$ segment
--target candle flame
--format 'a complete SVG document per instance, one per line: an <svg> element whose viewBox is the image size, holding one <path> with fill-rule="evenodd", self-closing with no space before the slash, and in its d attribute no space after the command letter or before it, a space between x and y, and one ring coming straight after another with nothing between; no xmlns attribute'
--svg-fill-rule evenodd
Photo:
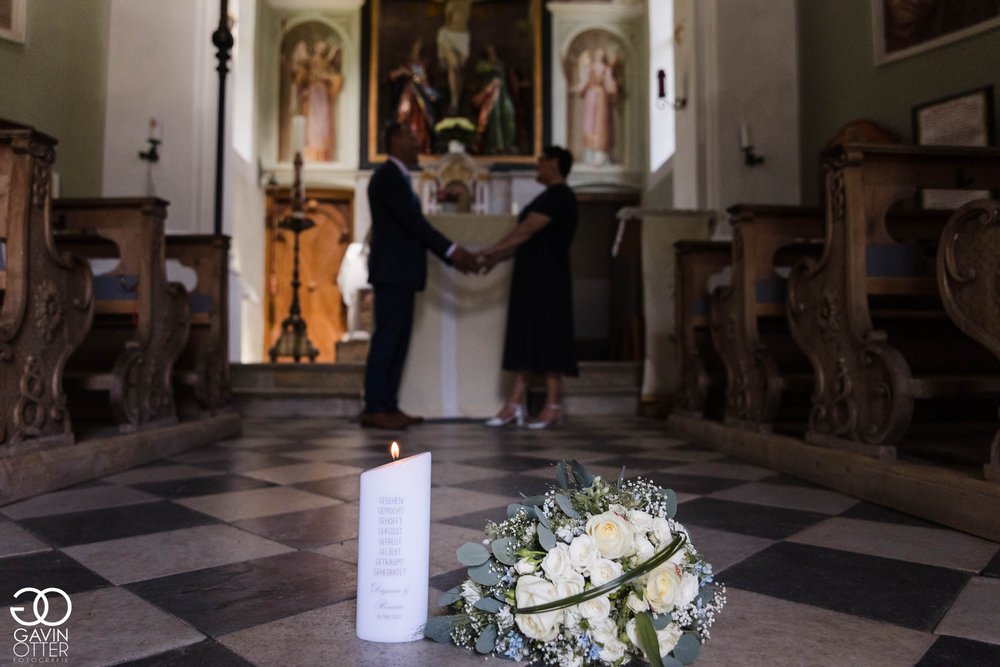
<svg viewBox="0 0 1000 667"><path fill-rule="evenodd" d="M390 447L390 452L393 460L398 459L400 454L400 448L397 442L393 441Z"/></svg>

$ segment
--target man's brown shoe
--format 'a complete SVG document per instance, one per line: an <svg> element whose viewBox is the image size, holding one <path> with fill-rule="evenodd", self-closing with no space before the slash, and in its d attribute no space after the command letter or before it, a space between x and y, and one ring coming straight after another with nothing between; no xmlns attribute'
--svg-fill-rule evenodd
<svg viewBox="0 0 1000 667"><path fill-rule="evenodd" d="M390 430L398 430L405 429L410 423L407 419L394 413L368 413L362 412L359 419L362 427L367 427Z"/></svg>
<svg viewBox="0 0 1000 667"><path fill-rule="evenodd" d="M424 417L420 416L415 416L409 415L404 412L398 410L391 415L398 416L406 420L408 425L419 424L424 421Z"/></svg>

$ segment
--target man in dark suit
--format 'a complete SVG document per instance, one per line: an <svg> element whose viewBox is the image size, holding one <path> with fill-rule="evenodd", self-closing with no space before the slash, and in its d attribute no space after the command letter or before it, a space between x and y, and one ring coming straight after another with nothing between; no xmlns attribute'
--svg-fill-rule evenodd
<svg viewBox="0 0 1000 667"><path fill-rule="evenodd" d="M372 221L369 261L369 282L373 285L375 325L366 366L365 381L365 407L359 418L362 426L400 430L423 419L407 415L398 409L397 396L412 330L416 292L424 290L427 275L426 254L427 249L463 273L476 272L478 268L475 255L453 243L429 223L422 213L419 200L413 190L409 168L417 164L420 147L410 128L393 122L384 131L384 142L390 159L376 169L367 189Z"/></svg>

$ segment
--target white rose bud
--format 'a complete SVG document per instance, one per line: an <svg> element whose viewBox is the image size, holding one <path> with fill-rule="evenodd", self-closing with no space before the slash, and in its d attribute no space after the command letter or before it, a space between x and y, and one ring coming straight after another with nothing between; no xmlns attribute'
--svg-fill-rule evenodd
<svg viewBox="0 0 1000 667"><path fill-rule="evenodd" d="M611 642L604 644L602 649L599 653L599 658L609 663L614 663L623 658L626 650L626 645L615 638Z"/></svg>
<svg viewBox="0 0 1000 667"><path fill-rule="evenodd" d="M622 574L622 567L620 563L606 559L600 558L595 562L590 571L590 581L595 587L600 586L618 577Z"/></svg>
<svg viewBox="0 0 1000 667"><path fill-rule="evenodd" d="M558 544L548 552L541 562L541 568L553 582L563 579L574 573L570 560L569 549L565 544Z"/></svg>
<svg viewBox="0 0 1000 667"><path fill-rule="evenodd" d="M628 512L628 518L638 532L645 533L651 529L653 519L651 515L644 511L638 510L632 510Z"/></svg>
<svg viewBox="0 0 1000 667"><path fill-rule="evenodd" d="M634 532L632 524L621 516L613 512L605 512L591 517L587 522L585 531L594 541L598 551L602 557L610 559L617 559L633 554Z"/></svg>
<svg viewBox="0 0 1000 667"><path fill-rule="evenodd" d="M515 621L522 633L530 638L545 642L552 641L558 636L563 614L562 609L534 614L515 614ZM555 586L543 578L532 575L524 575L518 579L515 589L515 600L518 608L526 608L550 602L559 599Z"/></svg>
<svg viewBox="0 0 1000 667"><path fill-rule="evenodd" d="M671 563L665 563L649 574L644 589L645 598L651 609L659 613L670 612L674 607L680 591L681 578L676 566Z"/></svg>
<svg viewBox="0 0 1000 667"><path fill-rule="evenodd" d="M586 534L582 534L574 538L569 547L570 560L575 570L582 573L587 573L599 556L596 545L592 537Z"/></svg>
<svg viewBox="0 0 1000 667"><path fill-rule="evenodd" d="M697 597L699 590L699 581L696 575L689 573L684 573L681 579L680 589L676 603L678 607L682 608L687 606Z"/></svg>
<svg viewBox="0 0 1000 667"><path fill-rule="evenodd" d="M553 582L560 597L560 599L569 597L583 592L585 584L583 576L573 571L569 571L567 575L563 578Z"/></svg>
<svg viewBox="0 0 1000 667"><path fill-rule="evenodd" d="M636 647L642 649L641 643L638 638L637 627L637 621L633 618L626 623L626 634L632 644Z"/></svg>
<svg viewBox="0 0 1000 667"><path fill-rule="evenodd" d="M589 628L588 632L592 640L600 645L604 645L616 640L617 632L617 624L609 617L589 624Z"/></svg>
<svg viewBox="0 0 1000 667"><path fill-rule="evenodd" d="M655 549L651 542L646 537L637 537L634 547L636 554L641 562L650 558L655 554Z"/></svg>
<svg viewBox="0 0 1000 667"><path fill-rule="evenodd" d="M669 524L667 520L656 516L652 521L651 529L658 544L663 544L668 542L673 539Z"/></svg>
<svg viewBox="0 0 1000 667"><path fill-rule="evenodd" d="M580 603L577 607L581 616L589 621L597 621L609 617L611 609L611 604L608 595L602 595L602 596Z"/></svg>
<svg viewBox="0 0 1000 667"><path fill-rule="evenodd" d="M682 635L681 631L675 624L671 623L664 629L656 632L660 655L663 656L669 654L675 647Z"/></svg>
<svg viewBox="0 0 1000 667"><path fill-rule="evenodd" d="M525 557L519 560L515 565L515 570L521 575L530 574L536 570L538 562L533 559Z"/></svg>
<svg viewBox="0 0 1000 667"><path fill-rule="evenodd" d="M649 605L642 599L639 596L635 591L629 593L627 600L627 606L633 611L637 613L645 612L649 610Z"/></svg>
<svg viewBox="0 0 1000 667"><path fill-rule="evenodd" d="M570 608L565 610L564 611L564 624L567 629L573 629L578 627L582 618L580 612L574 608Z"/></svg>

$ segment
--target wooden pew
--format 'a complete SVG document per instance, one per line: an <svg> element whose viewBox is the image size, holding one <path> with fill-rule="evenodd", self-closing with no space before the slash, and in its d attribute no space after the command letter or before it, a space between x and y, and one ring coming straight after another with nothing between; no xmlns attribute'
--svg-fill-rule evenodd
<svg viewBox="0 0 1000 667"><path fill-rule="evenodd" d="M895 203L914 196L919 188L986 190L1000 186L1000 149L846 144L824 152L827 181L825 242L820 259L805 259L794 266L788 284L788 308L792 333L814 367L815 383L806 439L812 442L844 447L879 457L894 457L895 447L911 425L917 399L954 400L951 407L958 408L972 399L1000 392L1000 373L994 357L958 333L944 316L934 276L933 259L942 226L932 216L902 216L890 226L885 217Z"/></svg>
<svg viewBox="0 0 1000 667"><path fill-rule="evenodd" d="M1000 283L998 270L1000 255L1000 200L979 200L965 205L952 215L942 233L937 256L937 279L944 307L951 318L963 332L983 345L1000 359ZM987 479L1000 480L1000 429L994 435L989 446L988 460L984 464L984 474Z"/></svg>
<svg viewBox="0 0 1000 667"><path fill-rule="evenodd" d="M72 444L74 439L63 386L65 361L84 338L93 317L92 282L88 264L56 249L53 241L50 216L50 181L56 140L25 126L0 120L0 239L3 243L3 265L0 271L0 407L0 455L12 455L41 446Z"/></svg>
<svg viewBox="0 0 1000 667"><path fill-rule="evenodd" d="M168 283L166 276L164 241L164 224L167 202L155 198L117 199L71 199L54 201L53 210L58 245L84 257L95 259L117 258L120 262L111 272L94 277L95 315L92 330L68 364L67 383L72 381L71 406L80 416L103 417L101 410L110 406L111 415L122 432L175 423L176 417L172 378L173 365L187 342L190 318L186 291L182 285Z"/></svg>
<svg viewBox="0 0 1000 667"><path fill-rule="evenodd" d="M677 344L677 364L680 371L681 385L677 392L674 410L681 414L700 417L721 418L724 386L724 369L711 341L709 329L709 293L707 284L710 277L721 272L729 265L731 256L730 242L722 241L677 241L674 245L676 254L674 295Z"/></svg>
<svg viewBox="0 0 1000 667"><path fill-rule="evenodd" d="M228 344L228 253L230 245L229 237L209 235L167 235L165 248L167 260L175 260L195 271L198 283L189 294L190 330L187 343L174 368L174 382L179 411L185 415L195 415L202 410L213 413L230 404L231 390Z"/></svg>
<svg viewBox="0 0 1000 667"><path fill-rule="evenodd" d="M808 396L812 388L812 373L808 360L793 342L787 323L785 299L787 273L777 272L789 268L803 254L819 256L823 231L822 211L812 207L739 204L726 210L733 230L731 285L713 290L710 311L711 333L714 346L726 368L724 421L728 424L769 433L781 410L781 421L804 421L803 414L793 414L793 397Z"/></svg>

